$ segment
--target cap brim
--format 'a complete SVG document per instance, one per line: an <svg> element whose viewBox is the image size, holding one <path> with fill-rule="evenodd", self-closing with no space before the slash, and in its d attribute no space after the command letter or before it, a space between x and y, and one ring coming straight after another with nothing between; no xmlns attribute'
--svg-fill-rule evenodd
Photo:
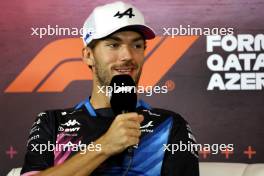
<svg viewBox="0 0 264 176"><path fill-rule="evenodd" d="M133 29L136 31L140 32L144 35L145 39L151 39L155 38L155 33L153 29L148 26L144 25L133 25L129 26L125 26L129 29L130 27L133 31Z"/></svg>

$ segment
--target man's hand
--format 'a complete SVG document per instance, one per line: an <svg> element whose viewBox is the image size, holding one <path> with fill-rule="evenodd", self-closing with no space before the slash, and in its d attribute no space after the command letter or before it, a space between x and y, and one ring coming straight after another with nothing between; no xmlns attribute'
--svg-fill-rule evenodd
<svg viewBox="0 0 264 176"><path fill-rule="evenodd" d="M118 153L124 151L127 147L135 145L139 143L139 138L141 134L140 128L140 124L144 119L143 115L140 115L136 113L124 113L126 114L121 114L117 116L106 133L99 138L99 139L94 142L101 145L101 152L89 151L85 154L78 153L68 160L62 164L55 166L38 173L37 175L42 176L65 175L69 176L76 175L80 176L87 175L91 174L98 166L111 156Z"/></svg>
<svg viewBox="0 0 264 176"><path fill-rule="evenodd" d="M139 143L139 138L141 134L140 128L140 124L143 120L144 119L143 115L140 115L136 113L124 113L126 114L121 114L117 116L106 133L97 140L96 143L101 144L102 148L102 150L106 155L110 156L119 153L123 151L130 146L131 146L135 145Z"/></svg>

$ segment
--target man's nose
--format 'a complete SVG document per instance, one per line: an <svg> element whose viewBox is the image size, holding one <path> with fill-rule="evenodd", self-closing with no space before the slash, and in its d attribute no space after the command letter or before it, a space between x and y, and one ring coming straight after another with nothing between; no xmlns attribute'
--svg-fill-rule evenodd
<svg viewBox="0 0 264 176"><path fill-rule="evenodd" d="M133 55L132 50L129 46L123 46L121 49L120 56L121 57L119 57L121 61L125 61L132 60L133 59Z"/></svg>

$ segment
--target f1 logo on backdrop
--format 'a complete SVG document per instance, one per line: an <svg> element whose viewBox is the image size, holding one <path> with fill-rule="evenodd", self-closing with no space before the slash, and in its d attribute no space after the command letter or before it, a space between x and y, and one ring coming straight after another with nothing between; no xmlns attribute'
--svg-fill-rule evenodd
<svg viewBox="0 0 264 176"><path fill-rule="evenodd" d="M52 42L45 46L32 60L26 67L5 90L6 93L40 92L61 92L74 81L81 80L92 80L92 74L87 65L82 62L81 58L81 48L84 47L80 38L66 38L68 39L63 39ZM148 42L148 46L146 50L146 59L139 84L142 86L153 86L159 82L159 81L179 59L185 52L198 38L198 36L179 36L174 38L166 37L165 38L157 37L155 39Z"/></svg>

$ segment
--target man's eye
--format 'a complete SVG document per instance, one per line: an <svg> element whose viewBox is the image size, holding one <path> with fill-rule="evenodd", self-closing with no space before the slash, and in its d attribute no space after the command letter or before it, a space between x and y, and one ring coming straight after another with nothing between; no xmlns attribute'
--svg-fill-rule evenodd
<svg viewBox="0 0 264 176"><path fill-rule="evenodd" d="M116 48L120 45L117 43L111 43L113 44L109 44L107 45L112 48Z"/></svg>
<svg viewBox="0 0 264 176"><path fill-rule="evenodd" d="M144 48L144 45L142 44L134 44L134 48L139 49Z"/></svg>

